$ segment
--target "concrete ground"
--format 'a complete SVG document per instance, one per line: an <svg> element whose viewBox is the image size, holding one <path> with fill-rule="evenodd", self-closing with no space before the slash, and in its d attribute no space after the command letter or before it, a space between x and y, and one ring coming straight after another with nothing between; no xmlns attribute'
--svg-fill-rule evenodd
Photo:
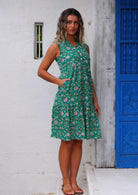
<svg viewBox="0 0 138 195"><path fill-rule="evenodd" d="M89 195L88 191L87 180L85 179L78 179L78 185L84 190L84 194L82 195ZM64 195L64 194L61 189L62 184L62 180L59 180L58 188L56 194L57 195ZM77 195L77 194L76 193L76 195Z"/></svg>
<svg viewBox="0 0 138 195"><path fill-rule="evenodd" d="M78 184L81 186L84 191L84 194L82 195L138 195L138 169L128 169L108 168L96 168L92 166L88 163L85 164L86 175L86 179L80 179L78 180ZM44 195L63 195L63 193L61 189L62 181L63 180L59 179L57 191L55 194L41 194Z"/></svg>
<svg viewBox="0 0 138 195"><path fill-rule="evenodd" d="M32 195L57 195L54 193L50 193L46 194L42 193L39 193L35 194Z"/></svg>
<svg viewBox="0 0 138 195"><path fill-rule="evenodd" d="M88 180L89 195L138 195L138 169L127 169L109 168L95 168L88 164L86 164L85 169L86 167L87 182Z"/></svg>

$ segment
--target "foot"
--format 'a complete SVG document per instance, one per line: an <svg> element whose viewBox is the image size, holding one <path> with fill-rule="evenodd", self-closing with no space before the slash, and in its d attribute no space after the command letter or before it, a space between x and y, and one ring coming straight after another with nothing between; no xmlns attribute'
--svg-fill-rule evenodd
<svg viewBox="0 0 138 195"><path fill-rule="evenodd" d="M76 182L75 182L73 184L72 182L72 187L74 190L76 195L77 194L83 194L85 192L79 187L78 186Z"/></svg>
<svg viewBox="0 0 138 195"><path fill-rule="evenodd" d="M75 193L73 189L71 184L67 183L68 184L63 184L62 186L62 190L65 195L75 195Z"/></svg>

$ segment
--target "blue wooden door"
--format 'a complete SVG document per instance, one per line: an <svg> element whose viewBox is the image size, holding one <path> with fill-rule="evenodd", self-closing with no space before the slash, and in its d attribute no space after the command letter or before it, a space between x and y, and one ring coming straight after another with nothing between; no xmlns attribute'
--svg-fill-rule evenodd
<svg viewBox="0 0 138 195"><path fill-rule="evenodd" d="M116 0L116 137L116 167L125 168L138 168L138 0Z"/></svg>

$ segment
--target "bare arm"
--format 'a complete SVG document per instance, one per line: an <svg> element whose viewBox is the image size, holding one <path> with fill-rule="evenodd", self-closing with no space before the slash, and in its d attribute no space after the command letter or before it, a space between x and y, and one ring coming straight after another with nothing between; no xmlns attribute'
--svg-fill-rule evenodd
<svg viewBox="0 0 138 195"><path fill-rule="evenodd" d="M48 49L39 67L38 72L37 74L42 78L47 81L50 82L54 83L60 86L63 83L62 80L54 76L47 72L50 66L55 59L58 55L60 51L59 46L55 43L53 43Z"/></svg>

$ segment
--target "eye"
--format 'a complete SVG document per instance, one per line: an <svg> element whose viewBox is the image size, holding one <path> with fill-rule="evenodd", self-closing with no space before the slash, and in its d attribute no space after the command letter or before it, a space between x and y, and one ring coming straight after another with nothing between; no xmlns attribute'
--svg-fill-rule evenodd
<svg viewBox="0 0 138 195"><path fill-rule="evenodd" d="M70 24L71 24L71 21L68 21L65 23Z"/></svg>
<svg viewBox="0 0 138 195"><path fill-rule="evenodd" d="M76 21L73 23L78 24L80 23Z"/></svg>

